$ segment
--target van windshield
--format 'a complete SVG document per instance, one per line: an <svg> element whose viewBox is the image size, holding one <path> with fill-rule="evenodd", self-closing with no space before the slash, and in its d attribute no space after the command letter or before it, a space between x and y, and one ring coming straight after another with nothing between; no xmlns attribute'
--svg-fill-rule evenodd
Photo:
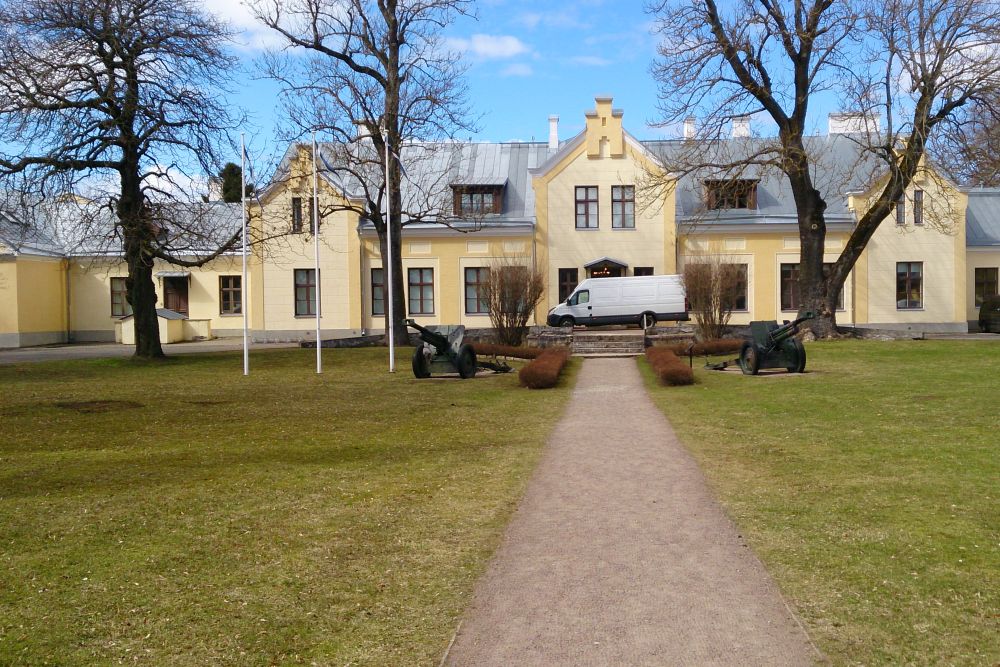
<svg viewBox="0 0 1000 667"><path fill-rule="evenodd" d="M573 294L567 302L570 305L575 305L584 304L589 302L589 290L583 290Z"/></svg>

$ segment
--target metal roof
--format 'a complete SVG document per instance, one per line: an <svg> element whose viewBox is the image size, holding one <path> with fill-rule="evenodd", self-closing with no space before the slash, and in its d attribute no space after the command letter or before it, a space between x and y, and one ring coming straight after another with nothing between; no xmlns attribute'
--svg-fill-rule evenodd
<svg viewBox="0 0 1000 667"><path fill-rule="evenodd" d="M967 241L967 246L974 247L981 247L1000 246L1000 188L977 188L968 190L968 205L966 217L967 225L966 229Z"/></svg>

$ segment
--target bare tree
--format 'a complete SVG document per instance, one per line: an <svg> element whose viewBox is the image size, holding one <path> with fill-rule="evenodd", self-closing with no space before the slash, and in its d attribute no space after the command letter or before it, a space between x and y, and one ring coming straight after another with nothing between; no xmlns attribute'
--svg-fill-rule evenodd
<svg viewBox="0 0 1000 667"><path fill-rule="evenodd" d="M697 142L669 160L668 169L685 175L709 170L718 179L734 179L749 170L775 170L788 180L796 207L801 249L800 280L800 312L812 310L820 316L809 325L817 336L835 334L835 301L850 271L879 226L924 165L928 139L957 121L959 112L970 103L995 104L1000 86L1000 5L994 0L745 0L721 5L713 0L655 0L649 9L657 15L657 29L662 40L653 70L660 87L660 109L664 124L679 123L692 114L698 115L700 138L709 142ZM836 95L863 119L852 136L859 150L859 164L873 165L869 185L878 193L863 212L827 278L823 273L826 227L822 156L807 140L810 106L823 94ZM778 134L772 138L722 144L723 132L731 121L758 113L776 125Z"/></svg>
<svg viewBox="0 0 1000 667"><path fill-rule="evenodd" d="M722 338L727 327L733 311L736 307L741 285L745 285L745 276L742 272L744 266L730 262L725 256L716 253L690 259L684 264L683 279L686 295L703 340L712 340Z"/></svg>
<svg viewBox="0 0 1000 667"><path fill-rule="evenodd" d="M397 345L407 343L404 287L400 255L403 224L437 219L443 209L434 196L403 195L401 159L405 161L431 146L425 143L452 139L458 131L471 129L459 56L445 48L439 34L457 17L471 12L472 0L250 0L258 19L283 37L285 48L264 58L266 73L283 84L288 115L298 136L316 130L334 139L325 146L332 158L328 167L362 194L358 200L344 201L341 207L353 210L373 224L379 239L382 258L391 256L388 242L391 235L393 304L387 309L386 322L393 318ZM410 187L411 194L426 190L421 184ZM387 184L389 195L388 208L385 201Z"/></svg>
<svg viewBox="0 0 1000 667"><path fill-rule="evenodd" d="M228 27L204 11L195 0L4 0L0 6L0 136L13 153L0 153L0 175L12 189L33 189L50 199L85 201L66 195L86 191L89 196L81 208L80 225L93 224L111 240L120 243L128 267L127 298L133 309L137 357L163 357L155 309L156 297L152 273L155 258L191 267L214 259L239 237L230 226L219 240L219 229L206 231L194 223L197 216L176 216L177 199L192 201L180 193L188 180L218 170L217 147L226 129L235 123L218 98L235 63L223 48L230 35ZM173 253L192 251L191 244L199 245L197 258L180 258ZM211 240L211 250L200 243ZM100 225L110 218L110 227Z"/></svg>
<svg viewBox="0 0 1000 667"><path fill-rule="evenodd" d="M482 297L486 301L491 323L496 333L498 343L502 345L520 346L528 330L527 324L544 293L545 287L545 277L533 266L528 258L507 257L494 259L488 267L488 277L484 287Z"/></svg>
<svg viewBox="0 0 1000 667"><path fill-rule="evenodd" d="M996 99L996 107L977 104L965 111L961 117L963 121L950 126L931 142L931 152L937 163L956 181L964 184L991 187L1000 187L1000 99Z"/></svg>

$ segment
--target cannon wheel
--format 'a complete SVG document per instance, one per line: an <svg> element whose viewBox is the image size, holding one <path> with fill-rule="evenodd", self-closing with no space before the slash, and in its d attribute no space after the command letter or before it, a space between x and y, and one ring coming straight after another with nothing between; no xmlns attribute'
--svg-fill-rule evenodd
<svg viewBox="0 0 1000 667"><path fill-rule="evenodd" d="M787 367L787 371L794 373L803 373L806 365L806 352L804 346L800 340L796 339L792 339L792 348L794 351L794 363L790 363Z"/></svg>
<svg viewBox="0 0 1000 667"><path fill-rule="evenodd" d="M414 351L412 359L412 369L415 377L419 379L425 379L431 376L429 364L427 358L424 353L423 345L418 345Z"/></svg>
<svg viewBox="0 0 1000 667"><path fill-rule="evenodd" d="M745 341L740 350L739 361L742 372L746 375L757 375L759 371L760 360L757 349L752 342Z"/></svg>
<svg viewBox="0 0 1000 667"><path fill-rule="evenodd" d="M457 361L457 369L459 374L462 379L466 379L474 377L476 373L476 355L471 345L465 344L459 350Z"/></svg>
<svg viewBox="0 0 1000 667"><path fill-rule="evenodd" d="M649 312L645 312L640 317L640 327L645 330L653 327L656 323L656 319L655 314Z"/></svg>

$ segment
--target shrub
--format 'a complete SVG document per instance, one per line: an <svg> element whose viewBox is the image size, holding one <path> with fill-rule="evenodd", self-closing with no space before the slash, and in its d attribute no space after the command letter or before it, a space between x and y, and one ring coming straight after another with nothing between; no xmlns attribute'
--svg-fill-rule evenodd
<svg viewBox="0 0 1000 667"><path fill-rule="evenodd" d="M743 339L715 339L694 343L692 352L696 355L716 355L733 354L738 353L743 342ZM691 343L681 343L665 348L672 350L677 356L687 356L692 345Z"/></svg>
<svg viewBox="0 0 1000 667"><path fill-rule="evenodd" d="M473 347L477 356L499 356L523 359L536 359L544 350L540 348L532 348L520 346L514 346L485 343L473 343Z"/></svg>
<svg viewBox="0 0 1000 667"><path fill-rule="evenodd" d="M646 357L654 373L661 384L671 386L689 385L694 383L693 370L670 349L665 347L651 347L646 349Z"/></svg>
<svg viewBox="0 0 1000 667"><path fill-rule="evenodd" d="M693 258L684 266L683 274L686 296L690 305L690 309L697 323L701 337L708 340L720 338L726 329L733 310L738 304L745 289L746 281L746 265L731 263L728 258L716 251L710 254Z"/></svg>
<svg viewBox="0 0 1000 667"><path fill-rule="evenodd" d="M532 361L519 370L519 380L521 385L533 389L541 389L554 387L558 383L559 377L570 356L569 351L562 348L550 348L544 350Z"/></svg>
<svg viewBox="0 0 1000 667"><path fill-rule="evenodd" d="M480 297L486 301L491 323L496 332L497 339L502 344L513 346L520 346L528 331L527 323L545 292L545 278L528 258L507 257L495 259L489 266L485 285L481 289Z"/></svg>

